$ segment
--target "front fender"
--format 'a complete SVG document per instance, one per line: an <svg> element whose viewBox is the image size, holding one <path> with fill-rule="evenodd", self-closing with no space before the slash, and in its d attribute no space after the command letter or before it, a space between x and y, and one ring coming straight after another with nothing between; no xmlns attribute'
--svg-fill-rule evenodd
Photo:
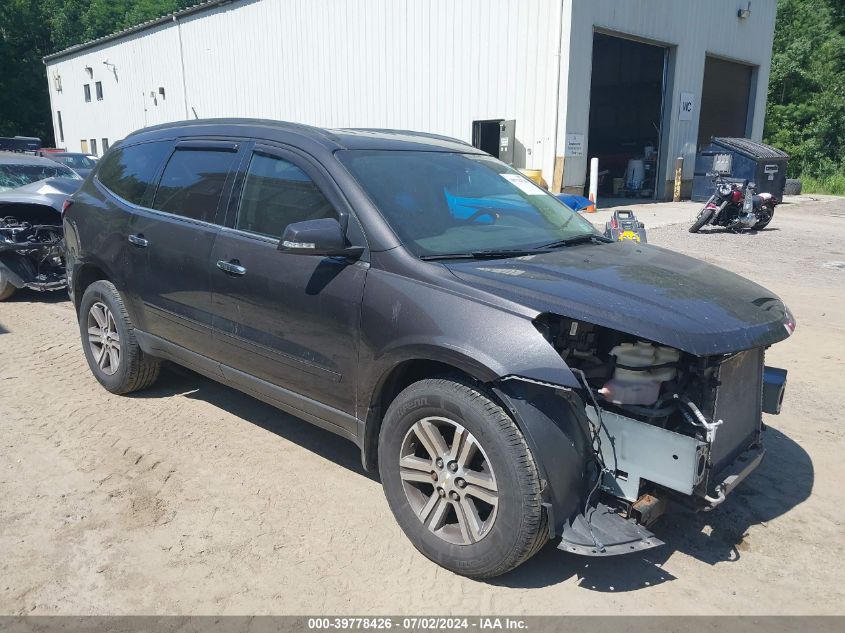
<svg viewBox="0 0 845 633"><path fill-rule="evenodd" d="M533 455L542 483L543 496L548 516L550 536L560 535L571 516L581 511L595 473L588 466L594 455L590 438L589 425L581 399L576 392L568 389L558 389L517 379L497 381L492 389L519 426Z"/></svg>
<svg viewBox="0 0 845 633"><path fill-rule="evenodd" d="M488 382L507 376L523 376L537 381L577 388L579 383L567 365L532 322L538 313L531 311L520 312L482 301L455 290L447 275L442 284L436 285L375 269L368 274L362 306L359 400L362 404L371 403L377 394L376 387L391 368L404 361L418 358L452 364L481 381Z"/></svg>
<svg viewBox="0 0 845 633"><path fill-rule="evenodd" d="M579 388L580 384L563 360L534 325L535 312L510 309L460 293L453 277L447 273L440 284L427 283L372 268L367 277L361 316L361 343L359 349L359 373L357 389L358 417L362 425L359 434L365 464L372 465L372 452L383 412L378 406L383 387L395 368L408 361L431 361L455 368L483 383L490 385L503 378L517 376L570 388Z"/></svg>
<svg viewBox="0 0 845 633"><path fill-rule="evenodd" d="M17 288L22 288L28 283L34 280L37 272L29 258L14 252L0 254L0 272L2 272L4 278Z"/></svg>

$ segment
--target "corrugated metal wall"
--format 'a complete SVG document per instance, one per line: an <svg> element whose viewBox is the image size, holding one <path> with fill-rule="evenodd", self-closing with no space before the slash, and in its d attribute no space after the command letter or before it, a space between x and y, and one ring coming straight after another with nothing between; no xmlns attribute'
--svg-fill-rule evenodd
<svg viewBox="0 0 845 633"><path fill-rule="evenodd" d="M80 138L107 136L117 139L146 124L185 118L185 103L191 118L194 109L200 118L225 116L268 117L328 127L356 126L400 128L440 133L470 141L472 120L499 118L516 119L517 157L526 166L551 168L558 44L555 23L559 18L560 0L247 0L183 17L177 22L50 63L47 73L60 72L66 89L53 97L53 109L62 111L67 147L78 150ZM106 100L93 106L82 102L83 66L90 65L105 84ZM162 85L166 90L166 102L153 106L141 97ZM187 100L182 101L179 43L181 29ZM114 82L100 61L106 55L116 64L120 83Z"/></svg>
<svg viewBox="0 0 845 633"><path fill-rule="evenodd" d="M104 137L112 144L135 129L163 122L185 118L181 69L179 65L177 28L158 27L128 36L117 44L97 48L48 64L47 73L52 102L56 142L70 151L80 151L80 140L96 138L99 147ZM64 142L60 141L56 111L62 111ZM97 80L103 85L103 101L97 101L95 87ZM83 87L86 83L90 85L92 102L85 103ZM56 73L61 77L62 91L57 91L53 78ZM165 87L165 99L158 96L158 87Z"/></svg>
<svg viewBox="0 0 845 633"><path fill-rule="evenodd" d="M516 161L519 166L541 168L551 183L555 155L554 130L561 155L567 132L588 134L593 30L629 35L669 46L671 59L661 162L665 171L678 154L686 157L685 177L691 179L698 123L697 111L690 122L677 120L679 93L690 92L700 101L705 55L712 54L756 65L752 138L762 136L776 0L755 0L750 18L740 21L735 13L747 0L383 0L238 0L181 17L168 23L49 61L48 78L60 73L64 90L59 93L50 79L53 112L62 111L66 147L78 151L81 139L108 137L112 142L143 126L190 117L244 116L282 119L329 127L361 126L403 128L444 134L470 141L472 120L501 118L516 119ZM566 157L565 184L577 187L585 182L587 155ZM82 84L102 80L105 100L84 104ZM167 97L149 97L163 86ZM115 73L101 61L108 56ZM84 70L92 67L93 79Z"/></svg>

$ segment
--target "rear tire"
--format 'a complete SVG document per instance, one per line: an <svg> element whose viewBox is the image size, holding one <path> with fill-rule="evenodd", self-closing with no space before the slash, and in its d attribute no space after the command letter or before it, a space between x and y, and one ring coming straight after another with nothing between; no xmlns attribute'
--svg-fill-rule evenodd
<svg viewBox="0 0 845 633"><path fill-rule="evenodd" d="M481 387L461 380L427 379L413 384L398 395L388 409L381 428L378 454L381 479L389 505L398 523L414 546L432 561L456 573L477 578L488 578L509 572L535 554L548 539L547 519L543 510L538 470L524 437L512 419Z"/></svg>
<svg viewBox="0 0 845 633"><path fill-rule="evenodd" d="M694 223L689 229L689 233L696 233L704 226L709 222L712 217L714 213L714 209L707 209L705 206L699 213Z"/></svg>
<svg viewBox="0 0 845 633"><path fill-rule="evenodd" d="M147 388L158 378L161 360L147 355L140 349L134 334L134 328L118 291L111 282L101 280L93 283L85 290L80 304L79 323L83 349L90 368L96 379L109 391L116 394L125 394Z"/></svg>
<svg viewBox="0 0 845 633"><path fill-rule="evenodd" d="M768 218L762 220L758 222L753 226L753 230L760 230L764 228L769 225L773 218L774 209L770 209Z"/></svg>
<svg viewBox="0 0 845 633"><path fill-rule="evenodd" d="M0 302L9 299L13 295L14 295L17 289L5 276L1 270L0 273Z"/></svg>

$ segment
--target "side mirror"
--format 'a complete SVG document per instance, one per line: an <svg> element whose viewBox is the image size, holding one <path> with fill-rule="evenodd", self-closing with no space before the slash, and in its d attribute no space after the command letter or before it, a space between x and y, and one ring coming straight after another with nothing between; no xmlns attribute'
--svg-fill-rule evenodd
<svg viewBox="0 0 845 633"><path fill-rule="evenodd" d="M293 223L287 226L277 249L283 252L307 255L357 257L364 251L363 247L347 247L344 230L340 222L334 218L323 218Z"/></svg>

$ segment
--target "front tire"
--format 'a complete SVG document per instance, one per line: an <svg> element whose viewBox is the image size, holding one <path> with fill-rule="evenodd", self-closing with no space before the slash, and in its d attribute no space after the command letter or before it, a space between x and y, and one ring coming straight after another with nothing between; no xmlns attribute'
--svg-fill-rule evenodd
<svg viewBox="0 0 845 633"><path fill-rule="evenodd" d="M538 470L524 437L510 416L479 386L458 380L428 379L413 384L398 395L388 409L381 428L379 446L379 469L386 497L396 519L414 546L432 561L456 573L477 578L488 578L509 572L535 554L548 538L546 520L542 505Z"/></svg>
<svg viewBox="0 0 845 633"><path fill-rule="evenodd" d="M704 226L709 223L714 213L714 209L707 209L705 206L699 213L694 223L689 229L689 233L696 233Z"/></svg>
<svg viewBox="0 0 845 633"><path fill-rule="evenodd" d="M124 394L144 389L153 384L159 375L160 361L145 354L140 348L135 337L133 325L119 293L110 281L95 281L85 290L80 304L79 323L83 349L90 368L96 379L109 391L116 394Z"/></svg>

